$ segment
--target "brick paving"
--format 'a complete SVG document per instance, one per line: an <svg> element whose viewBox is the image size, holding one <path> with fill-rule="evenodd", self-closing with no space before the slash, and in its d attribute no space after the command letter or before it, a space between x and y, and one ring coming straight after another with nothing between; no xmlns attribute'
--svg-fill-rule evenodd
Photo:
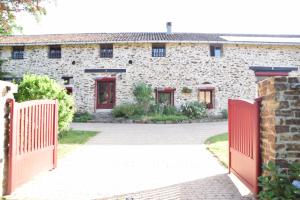
<svg viewBox="0 0 300 200"><path fill-rule="evenodd" d="M19 188L6 199L25 200L76 200L109 199L121 200L172 199L192 200L205 199L228 199L232 200L247 199L247 197L242 197L227 175L227 169L221 166L207 150L203 142L209 136L227 131L226 121L216 123L188 124L169 124L165 125L153 124L73 124L72 128L80 130L96 130L102 132L93 138L85 145L79 148L63 159L59 160L57 169L49 172L44 172Z"/></svg>

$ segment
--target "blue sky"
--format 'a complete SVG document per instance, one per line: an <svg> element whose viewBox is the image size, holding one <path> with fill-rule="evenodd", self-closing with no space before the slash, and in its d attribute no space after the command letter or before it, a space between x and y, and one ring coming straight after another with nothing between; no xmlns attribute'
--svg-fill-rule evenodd
<svg viewBox="0 0 300 200"><path fill-rule="evenodd" d="M46 16L42 16L38 23L33 17L26 14L19 14L17 20L23 27L23 34L69 33L104 32L165 32L165 22L170 21L173 23L173 32L240 33L293 34L300 34L299 17L300 0L196 0L110 0L53 0L50 4L46 6L48 12Z"/></svg>

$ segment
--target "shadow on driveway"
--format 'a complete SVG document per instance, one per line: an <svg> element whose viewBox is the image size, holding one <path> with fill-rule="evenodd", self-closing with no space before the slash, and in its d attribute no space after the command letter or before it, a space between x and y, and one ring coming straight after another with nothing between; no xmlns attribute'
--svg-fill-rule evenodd
<svg viewBox="0 0 300 200"><path fill-rule="evenodd" d="M205 178L173 185L156 189L149 190L133 193L104 198L98 200L143 200L156 199L189 200L235 200L249 200L253 198L247 196L241 197L236 187L232 183L230 179L227 174L222 174L218 175Z"/></svg>

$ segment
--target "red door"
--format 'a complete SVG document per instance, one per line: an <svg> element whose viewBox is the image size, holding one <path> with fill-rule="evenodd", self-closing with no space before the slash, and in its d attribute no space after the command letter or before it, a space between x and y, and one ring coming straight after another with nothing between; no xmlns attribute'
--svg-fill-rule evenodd
<svg viewBox="0 0 300 200"><path fill-rule="evenodd" d="M111 109L114 107L115 103L115 88L116 82L115 78L103 78L99 80L96 80L96 109Z"/></svg>

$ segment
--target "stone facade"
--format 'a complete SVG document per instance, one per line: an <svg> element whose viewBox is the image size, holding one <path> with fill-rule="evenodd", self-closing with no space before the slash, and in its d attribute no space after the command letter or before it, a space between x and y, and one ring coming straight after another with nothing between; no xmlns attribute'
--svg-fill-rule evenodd
<svg viewBox="0 0 300 200"><path fill-rule="evenodd" d="M6 182L7 178L8 154L8 136L9 120L8 118L9 110L7 102L8 97L9 98L13 98L13 93L17 93L17 86L13 84L8 82L0 81L0 133L0 186L0 196L4 195L7 181Z"/></svg>
<svg viewBox="0 0 300 200"><path fill-rule="evenodd" d="M24 59L16 60L10 59L12 47L2 47L1 53L3 57L9 60L3 64L3 70L20 77L25 73L46 74L59 81L62 81L61 76L73 76L73 93L75 97L78 111L95 112L95 79L101 77L116 77L116 104L133 101L133 96L132 92L134 84L141 82L149 83L153 88L160 87L169 87L176 88L175 95L175 106L179 106L186 101L198 100L198 89L202 83L207 82L211 83L215 87L214 98L214 107L213 111L218 112L223 109L227 109L227 102L228 98L242 98L253 99L256 95L256 78L253 71L249 70L249 66L300 66L300 46L239 44L223 44L223 56L220 58L209 56L209 44L199 43L166 43L166 57L152 57L151 54L152 43L114 43L113 58L100 58L99 53L99 44L94 44L62 45L62 59L48 59L48 46L25 46L25 52ZM85 73L84 69L126 69L126 73ZM190 95L183 94L181 91L184 86L193 90ZM132 60L132 64L129 64L129 60Z"/></svg>
<svg viewBox="0 0 300 200"><path fill-rule="evenodd" d="M284 164L288 162L299 161L300 163L300 77L274 77L258 83L259 91L259 96L262 96L261 119L261 140L262 162L266 163L271 160L275 161L280 164ZM298 87L295 85L298 84Z"/></svg>

